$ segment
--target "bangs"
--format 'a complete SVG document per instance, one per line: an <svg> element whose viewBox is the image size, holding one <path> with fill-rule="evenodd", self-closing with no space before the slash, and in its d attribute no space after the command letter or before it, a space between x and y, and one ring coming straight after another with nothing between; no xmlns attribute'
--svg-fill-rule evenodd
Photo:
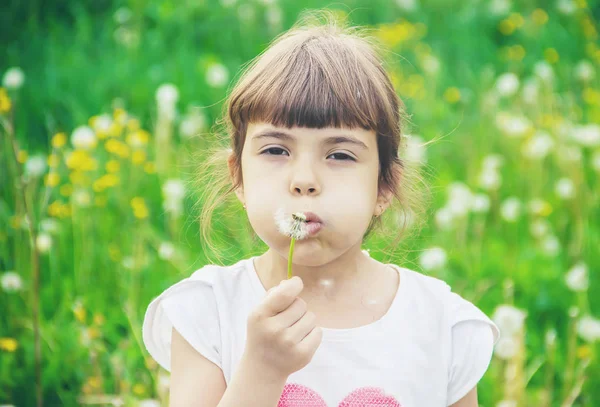
<svg viewBox="0 0 600 407"><path fill-rule="evenodd" d="M255 122L267 122L276 126L290 128L294 126L313 128L333 127L337 128L346 127L373 130L386 135L399 119L395 93L387 75L376 58L363 50L358 49L361 45L328 37L312 37L303 39L295 44L288 44L295 41L283 41L266 53L241 87L240 91L230 107L230 113L234 123L236 116L242 123Z"/></svg>

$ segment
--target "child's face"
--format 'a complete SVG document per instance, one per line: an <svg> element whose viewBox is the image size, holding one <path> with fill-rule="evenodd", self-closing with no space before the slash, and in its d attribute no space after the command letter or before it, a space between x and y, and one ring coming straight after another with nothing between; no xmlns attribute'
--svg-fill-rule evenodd
<svg viewBox="0 0 600 407"><path fill-rule="evenodd" d="M249 220L257 235L272 249L284 255L289 249L289 238L279 233L275 220L275 214L280 207L287 213L310 211L318 215L323 221L323 227L316 235L297 242L294 254L295 261L308 265L316 265L330 261L354 247L360 248L362 237L368 227L373 215L379 215L390 197L378 197L379 157L375 132L361 129L334 128L314 129L295 127L290 129L277 127L266 123L249 123L241 160L243 185L236 193L241 202L246 204ZM356 142L341 141L345 136Z"/></svg>

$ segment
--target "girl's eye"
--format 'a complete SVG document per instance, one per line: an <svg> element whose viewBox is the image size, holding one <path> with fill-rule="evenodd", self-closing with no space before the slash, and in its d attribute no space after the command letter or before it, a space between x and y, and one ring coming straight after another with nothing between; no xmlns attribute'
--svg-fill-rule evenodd
<svg viewBox="0 0 600 407"><path fill-rule="evenodd" d="M281 148L273 147L271 148L265 149L261 154L280 156L284 154L282 153L287 153L287 151ZM346 154L342 153L334 153L329 155L329 157L335 156L339 157L335 161L345 161L349 160L352 161L356 161L354 158Z"/></svg>

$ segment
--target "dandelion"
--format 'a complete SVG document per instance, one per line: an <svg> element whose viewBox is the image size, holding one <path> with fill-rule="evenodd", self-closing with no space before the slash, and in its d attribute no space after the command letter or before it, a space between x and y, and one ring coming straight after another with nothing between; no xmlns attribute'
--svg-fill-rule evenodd
<svg viewBox="0 0 600 407"><path fill-rule="evenodd" d="M157 89L155 97L157 102L159 113L167 118L172 119L175 115L175 106L179 98L179 93L177 87L172 84L168 83L162 85Z"/></svg>
<svg viewBox="0 0 600 407"><path fill-rule="evenodd" d="M552 212L552 208L550 204L542 199L536 198L529 201L528 205L528 209L531 214L538 216L548 216Z"/></svg>
<svg viewBox="0 0 600 407"><path fill-rule="evenodd" d="M554 78L554 73L553 69L550 64L545 61L541 61L536 63L534 67L534 74L538 77L543 81L548 82L552 82Z"/></svg>
<svg viewBox="0 0 600 407"><path fill-rule="evenodd" d="M536 104L539 100L539 86L536 80L526 80L522 88L522 97L525 102L531 105Z"/></svg>
<svg viewBox="0 0 600 407"><path fill-rule="evenodd" d="M427 159L426 155L426 151L423 139L421 137L412 135L406 135L406 148L404 152L404 156L407 161L413 163L417 164L421 164L426 163Z"/></svg>
<svg viewBox="0 0 600 407"><path fill-rule="evenodd" d="M550 224L547 220L543 219L538 219L531 223L531 224L529 229L531 234L535 237L537 238L541 238L549 233L550 229Z"/></svg>
<svg viewBox="0 0 600 407"><path fill-rule="evenodd" d="M96 136L91 128L87 126L78 126L73 132L71 136L71 142L75 149L85 150L89 150L94 148L97 144L97 140Z"/></svg>
<svg viewBox="0 0 600 407"><path fill-rule="evenodd" d="M446 265L447 261L447 256L446 252L443 248L439 247L432 247L427 249L422 252L419 258L419 262L422 268L428 271L441 269Z"/></svg>
<svg viewBox="0 0 600 407"><path fill-rule="evenodd" d="M501 205L500 212L503 219L508 222L515 222L521 214L521 204L520 200L516 197L508 197Z"/></svg>
<svg viewBox="0 0 600 407"><path fill-rule="evenodd" d="M511 4L510 0L492 0L489 4L489 10L492 15L497 16L503 16L509 13L511 9Z"/></svg>
<svg viewBox="0 0 600 407"><path fill-rule="evenodd" d="M568 272L565 277L565 281L568 288L573 291L578 292L583 292L587 290L589 286L588 269L585 263L581 262L573 266Z"/></svg>
<svg viewBox="0 0 600 407"><path fill-rule="evenodd" d="M511 305L507 304L501 304L495 310L492 319L498 327L502 333L509 337L515 334L522 329L525 320L527 316L526 312Z"/></svg>
<svg viewBox="0 0 600 407"><path fill-rule="evenodd" d="M523 116L517 115L513 115L506 112L502 112L497 115L496 121L496 125L500 131L501 131L507 136L516 138L524 136L527 133L532 129L532 125L529 119Z"/></svg>
<svg viewBox="0 0 600 407"><path fill-rule="evenodd" d="M50 218L48 218L40 221L40 228L41 230L50 234L54 234L58 233L60 229L60 225L59 222L54 219Z"/></svg>
<svg viewBox="0 0 600 407"><path fill-rule="evenodd" d="M563 14L568 15L572 14L577 10L577 6L573 0L559 0L556 6L559 12Z"/></svg>
<svg viewBox="0 0 600 407"><path fill-rule="evenodd" d="M514 357L517 353L518 349L518 345L514 337L510 336L502 336L498 341L494 348L494 354L499 358L503 360L508 360Z"/></svg>
<svg viewBox="0 0 600 407"><path fill-rule="evenodd" d="M277 6L272 6L267 8L265 12L265 17L270 27L278 27L282 24L283 14L281 8Z"/></svg>
<svg viewBox="0 0 600 407"><path fill-rule="evenodd" d="M443 207L436 212L434 217L436 225L441 229L445 230L449 229L453 226L454 222L454 216L451 210L447 207Z"/></svg>
<svg viewBox="0 0 600 407"><path fill-rule="evenodd" d="M47 168L47 161L43 155L38 155L30 157L26 162L25 165L25 173L30 176L36 178L44 174Z"/></svg>
<svg viewBox="0 0 600 407"><path fill-rule="evenodd" d="M17 349L18 345L18 343L15 339L11 338L3 337L4 338L0 338L0 350L2 350L8 352L13 352Z"/></svg>
<svg viewBox="0 0 600 407"><path fill-rule="evenodd" d="M162 242L159 247L158 253L160 258L164 260L168 260L172 258L175 252L175 248L173 244L169 242Z"/></svg>
<svg viewBox="0 0 600 407"><path fill-rule="evenodd" d="M229 79L229 73L227 69L223 64L217 63L212 63L208 68L206 72L206 81L209 86L216 88L226 85Z"/></svg>
<svg viewBox="0 0 600 407"><path fill-rule="evenodd" d="M416 0L396 0L396 3L402 10L410 12L411 11L415 11L417 7L417 3Z"/></svg>
<svg viewBox="0 0 600 407"><path fill-rule="evenodd" d="M25 80L25 76L21 68L17 67L13 67L8 69L5 73L3 77L2 83L4 88L15 90L21 88Z"/></svg>
<svg viewBox="0 0 600 407"><path fill-rule="evenodd" d="M175 216L179 216L183 211L183 200L185 196L185 186L183 181L178 179L169 179L164 183L162 188L163 202L163 208L168 212Z"/></svg>
<svg viewBox="0 0 600 407"><path fill-rule="evenodd" d="M188 139L197 136L206 126L207 120L204 114L200 110L199 108L191 108L189 113L184 117L180 124L179 128L179 132L181 136Z"/></svg>
<svg viewBox="0 0 600 407"><path fill-rule="evenodd" d="M52 240L50 235L46 233L41 233L37 236L36 241L36 246L40 253L47 253L51 247L52 245Z"/></svg>
<svg viewBox="0 0 600 407"><path fill-rule="evenodd" d="M505 97L509 97L513 95L518 91L519 85L519 80L517 76L513 73L505 73L498 78L495 85L496 90L500 96Z"/></svg>
<svg viewBox="0 0 600 407"><path fill-rule="evenodd" d="M13 271L10 271L3 273L0 279L0 284L5 292L16 292L21 291L23 287L23 283L20 275Z"/></svg>
<svg viewBox="0 0 600 407"><path fill-rule="evenodd" d="M476 213L485 213L489 211L490 207L490 199L488 195L481 193L473 195L471 206L471 210Z"/></svg>
<svg viewBox="0 0 600 407"><path fill-rule="evenodd" d="M592 343L600 339L600 320L596 319L589 315L583 315L579 320L577 324L577 331L580 337L586 341Z"/></svg>
<svg viewBox="0 0 600 407"><path fill-rule="evenodd" d="M423 69L428 73L431 75L434 75L438 73L441 65L439 59L434 56L429 54L429 55L424 56L422 60Z"/></svg>
<svg viewBox="0 0 600 407"><path fill-rule="evenodd" d="M552 235L547 235L542 242L542 249L544 253L550 256L555 256L560 250L560 242L556 236Z"/></svg>
<svg viewBox="0 0 600 407"><path fill-rule="evenodd" d="M573 127L571 134L571 138L579 144L584 147L596 147L600 146L600 126L596 124L589 124Z"/></svg>
<svg viewBox="0 0 600 407"><path fill-rule="evenodd" d="M554 146L554 142L551 136L547 132L543 131L537 131L524 145L522 151L523 155L528 158L533 159L542 159L547 156Z"/></svg>
<svg viewBox="0 0 600 407"><path fill-rule="evenodd" d="M501 400L500 402L496 404L496 407L518 407L518 405L516 401L512 400Z"/></svg>
<svg viewBox="0 0 600 407"><path fill-rule="evenodd" d="M304 225L308 222L306 217L302 212L293 213L291 217L286 216L284 211L281 207L275 214L276 223L280 232L289 237L291 237L288 260L288 268L287 273L288 279L292 277L292 260L293 252L296 240L302 240L308 236L308 231Z"/></svg>
<svg viewBox="0 0 600 407"><path fill-rule="evenodd" d="M579 81L586 82L591 81L595 77L595 73L593 65L589 61L583 60L576 65L574 70L575 76Z"/></svg>
<svg viewBox="0 0 600 407"><path fill-rule="evenodd" d="M555 186L555 192L558 197L565 200L572 199L575 195L575 186L572 180L568 178L562 178L558 180Z"/></svg>

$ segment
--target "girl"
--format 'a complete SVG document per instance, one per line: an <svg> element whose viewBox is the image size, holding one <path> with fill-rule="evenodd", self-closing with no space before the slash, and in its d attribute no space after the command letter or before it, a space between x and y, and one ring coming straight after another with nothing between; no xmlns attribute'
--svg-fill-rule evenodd
<svg viewBox="0 0 600 407"><path fill-rule="evenodd" d="M474 305L452 292L445 282L396 265L377 262L360 249L363 240L394 202L405 203L406 168L398 155L403 108L372 44L359 31L340 27L332 19L321 25L298 24L279 38L249 66L230 95L227 117L232 148L227 161L230 190L240 201L257 236L269 246L265 253L228 266L208 265L167 289L150 303L143 324L143 341L152 358L171 373L170 401L172 406L229 407L325 407L368 406L405 407L478 406L476 385L488 368L499 331L492 321ZM292 279L286 278L290 238L279 231L277 217L281 211L288 217L300 211L309 221L303 226L306 237L295 243ZM204 205L203 219L207 225L213 206Z"/></svg>

